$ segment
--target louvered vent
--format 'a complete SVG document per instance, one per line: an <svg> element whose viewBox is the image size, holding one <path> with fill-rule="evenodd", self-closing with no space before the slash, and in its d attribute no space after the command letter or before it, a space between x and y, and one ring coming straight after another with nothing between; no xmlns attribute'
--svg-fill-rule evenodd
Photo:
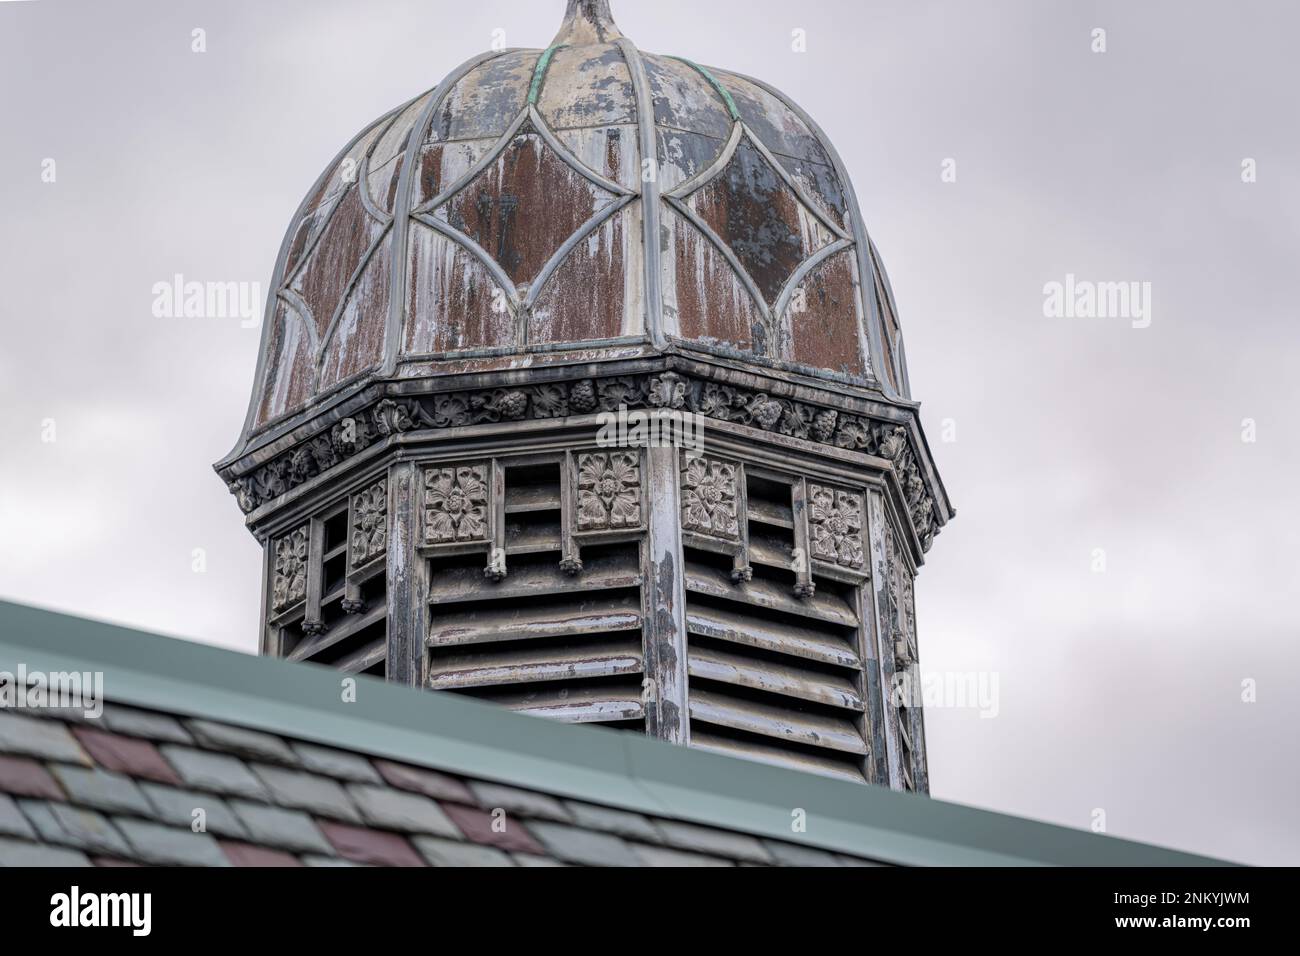
<svg viewBox="0 0 1300 956"><path fill-rule="evenodd" d="M746 513L751 580L736 572L732 556L698 547L686 548L686 568L690 733L693 746L863 782L869 750L860 652L857 586L807 573L807 554L797 555L791 483L751 475L744 481L746 498L736 504ZM799 597L795 590L801 581L816 586L811 596Z"/></svg>
<svg viewBox="0 0 1300 956"><path fill-rule="evenodd" d="M427 683L431 689L465 693L523 713L574 722L607 724L644 730L640 549L636 541L583 547L580 573L569 575L561 566L563 547L561 462L504 468L503 539L507 574L498 582L485 575L483 553L433 557L430 561L430 618Z"/></svg>
<svg viewBox="0 0 1300 956"><path fill-rule="evenodd" d="M276 542L273 557L277 586L284 582L287 606L271 619L280 657L330 666L343 671L384 677L387 652L386 557L387 481L381 480L351 495L348 501L329 510Z"/></svg>

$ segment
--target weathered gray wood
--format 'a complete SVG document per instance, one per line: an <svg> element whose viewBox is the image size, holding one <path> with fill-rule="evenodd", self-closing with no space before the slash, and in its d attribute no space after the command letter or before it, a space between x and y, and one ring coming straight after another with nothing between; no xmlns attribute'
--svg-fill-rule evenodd
<svg viewBox="0 0 1300 956"><path fill-rule="evenodd" d="M566 685L557 689L538 690L528 689L515 693L494 695L490 698L493 702L520 713L576 723L641 719L646 715L639 689L632 685L621 687Z"/></svg>
<svg viewBox="0 0 1300 956"><path fill-rule="evenodd" d="M810 624L808 628L794 630L732 611L697 605L688 606L686 623L689 633L832 664L855 668L859 662L856 649L848 644L844 638L815 630L817 624Z"/></svg>
<svg viewBox="0 0 1300 956"><path fill-rule="evenodd" d="M690 647L688 654L689 677L711 680L861 712L865 706L851 677L825 674L786 664L779 664L726 652L714 648Z"/></svg>
<svg viewBox="0 0 1300 956"><path fill-rule="evenodd" d="M419 529L420 477L418 468L411 462L403 461L395 464L389 469L389 527L386 571L389 614L387 638L387 679L393 682L416 686L422 684L427 626L428 563L418 550Z"/></svg>
<svg viewBox="0 0 1300 956"><path fill-rule="evenodd" d="M647 733L657 738L680 744L689 743L689 723L687 707L686 639L685 616L686 606L683 553L681 539L681 499L678 450L668 447L653 447L646 450L643 481L649 501L653 502L642 550L642 558L645 569L644 603L645 609L645 690Z"/></svg>
<svg viewBox="0 0 1300 956"><path fill-rule="evenodd" d="M578 583L554 565L517 567L507 578L486 592L483 587L482 568L459 567L439 573L432 582L428 592L428 600L438 605L486 599L525 598L588 591L637 587L641 582L641 570L634 557L620 555L603 555L588 561Z"/></svg>
<svg viewBox="0 0 1300 956"><path fill-rule="evenodd" d="M306 587L306 600L305 611L301 626L302 634L310 636L320 633L324 583L323 576L324 530L324 520L314 517L310 522Z"/></svg>
<svg viewBox="0 0 1300 956"><path fill-rule="evenodd" d="M867 500L868 519L869 564L872 576L869 599L866 603L871 613L870 624L864 631L864 641L870 641L867 654L875 660L879 677L881 701L878 717L884 739L885 781L878 780L882 770L878 762L874 772L878 782L885 782L894 790L902 787L902 779L898 737L897 713L890 700L894 672L892 643L889 634L888 566L885 541L887 516L883 497L879 492L871 491Z"/></svg>
<svg viewBox="0 0 1300 956"><path fill-rule="evenodd" d="M641 629L643 620L641 605L634 592L585 594L580 591L574 594L574 604L555 607L529 604L498 608L477 608L473 611L435 615L428 641L431 647L559 637L563 636L578 637L592 634Z"/></svg>
<svg viewBox="0 0 1300 956"><path fill-rule="evenodd" d="M338 623L320 636L300 642L286 658L297 661L311 660L332 647L348 639L362 630L385 618L388 609L383 605L379 605L370 609L362 615L350 616Z"/></svg>
<svg viewBox="0 0 1300 956"><path fill-rule="evenodd" d="M725 696L713 691L695 689L690 696L690 711L692 719L774 738L855 754L865 754L868 749L851 720L799 713L792 710Z"/></svg>
<svg viewBox="0 0 1300 956"><path fill-rule="evenodd" d="M477 645L479 652L431 659L427 684L432 689L453 689L548 681L605 677L642 673L643 665L640 643L598 641L578 644L568 648L514 649L504 653L493 650L491 645Z"/></svg>
<svg viewBox="0 0 1300 956"><path fill-rule="evenodd" d="M711 733L708 725L702 724L693 735L691 746L707 751L831 777L861 784L865 780L859 771L845 762L799 751L784 749L776 742L769 745L750 740L741 741Z"/></svg>
<svg viewBox="0 0 1300 956"><path fill-rule="evenodd" d="M734 586L728 575L713 568L692 562L687 564L686 585L688 590L713 596L722 597L817 620L854 627L859 623L856 612L838 596L820 593L806 599L799 599L789 590L767 580L756 578L751 582Z"/></svg>

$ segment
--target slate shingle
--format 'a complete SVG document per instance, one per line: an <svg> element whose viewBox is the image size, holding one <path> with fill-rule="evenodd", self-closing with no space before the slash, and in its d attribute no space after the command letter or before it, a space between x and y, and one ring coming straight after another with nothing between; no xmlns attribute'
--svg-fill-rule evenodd
<svg viewBox="0 0 1300 956"><path fill-rule="evenodd" d="M303 742L291 742L291 746L304 769L343 780L355 782L380 784L381 780L379 774L369 760L363 755Z"/></svg>
<svg viewBox="0 0 1300 956"><path fill-rule="evenodd" d="M546 852L520 820L512 819L507 815L496 819L487 811L459 804L447 803L441 805L447 815L470 841L503 849L541 855Z"/></svg>
<svg viewBox="0 0 1300 956"><path fill-rule="evenodd" d="M571 816L558 799L548 795L498 784L485 782L470 782L470 788L480 804L487 809L502 808L512 815L564 823L571 822Z"/></svg>
<svg viewBox="0 0 1300 956"><path fill-rule="evenodd" d="M87 867L91 865L85 854L79 851L54 846L4 838L0 838L0 867Z"/></svg>
<svg viewBox="0 0 1300 956"><path fill-rule="evenodd" d="M23 815L15 801L6 795L0 794L0 836L10 836L36 840L36 835L31 825Z"/></svg>
<svg viewBox="0 0 1300 956"><path fill-rule="evenodd" d="M632 844L632 850L642 865L649 867L730 867L736 865L733 861L719 857L656 846L640 844Z"/></svg>
<svg viewBox="0 0 1300 956"><path fill-rule="evenodd" d="M610 833L646 843L654 844L662 841L662 837L649 819L639 814L601 806L573 801L565 801L565 805L578 826Z"/></svg>
<svg viewBox="0 0 1300 956"><path fill-rule="evenodd" d="M387 783L394 787L422 794L436 799L472 805L477 802L464 782L448 775L431 770L385 760L375 760L375 767Z"/></svg>
<svg viewBox="0 0 1300 956"><path fill-rule="evenodd" d="M123 774L108 772L97 767L92 769L55 764L51 769L72 802L83 806L115 813L127 813L145 816L150 814L151 806L134 780Z"/></svg>
<svg viewBox="0 0 1300 956"><path fill-rule="evenodd" d="M41 763L28 757L17 757L0 755L0 792L7 792L18 796L37 797L55 800L64 800L64 794L55 779Z"/></svg>
<svg viewBox="0 0 1300 956"><path fill-rule="evenodd" d="M502 851L493 847L427 836L415 836L412 841L431 866L440 867L509 867L515 865L510 857Z"/></svg>
<svg viewBox="0 0 1300 956"><path fill-rule="evenodd" d="M778 864L786 866L811 867L836 867L840 865L834 855L826 851L793 843L765 839L761 842Z"/></svg>
<svg viewBox="0 0 1300 956"><path fill-rule="evenodd" d="M49 760L61 761L89 766L91 762L66 725L54 720L19 714L6 710L0 710L0 753L31 756Z"/></svg>
<svg viewBox="0 0 1300 956"><path fill-rule="evenodd" d="M655 823L667 844L674 847L732 859L771 864L773 859L756 838L744 834L675 821L660 820Z"/></svg>
<svg viewBox="0 0 1300 956"><path fill-rule="evenodd" d="M340 856L354 862L383 866L412 867L422 867L426 865L420 856L406 839L395 834L331 821L321 821L321 828Z"/></svg>
<svg viewBox="0 0 1300 956"><path fill-rule="evenodd" d="M100 852L129 857L130 852L126 842L105 816L94 811L59 803L50 803L34 800L25 800L22 804L22 811L44 841L59 845L65 845L93 852Z"/></svg>
<svg viewBox="0 0 1300 956"><path fill-rule="evenodd" d="M305 813L241 800L232 800L231 808L247 830L251 841L258 844L299 852L318 853L328 855L332 852L330 845L313 819Z"/></svg>
<svg viewBox="0 0 1300 956"><path fill-rule="evenodd" d="M160 750L187 786L227 795L265 800L269 799L266 789L241 760L225 754L217 754L174 745L165 745Z"/></svg>
<svg viewBox="0 0 1300 956"><path fill-rule="evenodd" d="M330 778L295 770L265 765L254 765L251 769L265 785L274 801L281 806L303 810L316 815L357 823L361 822L361 817L352 801L339 783Z"/></svg>
<svg viewBox="0 0 1300 956"><path fill-rule="evenodd" d="M380 786L350 784L347 791L358 806L366 823L380 828L415 833L423 833L453 837L459 837L459 831L437 803L427 797Z"/></svg>
<svg viewBox="0 0 1300 956"><path fill-rule="evenodd" d="M249 758L294 766L300 761L285 741L277 736L228 724L200 719L186 721L187 728L198 744L216 750L230 753Z"/></svg>
<svg viewBox="0 0 1300 956"><path fill-rule="evenodd" d="M214 838L207 833L195 833L190 830L165 826L150 822L124 818L116 818L112 821L130 843L135 855L146 862L161 865L222 867L230 865Z"/></svg>
<svg viewBox="0 0 1300 956"><path fill-rule="evenodd" d="M194 742L189 734L174 717L152 711L142 710L110 702L105 705L101 720L112 731L119 734L161 742L189 745Z"/></svg>
<svg viewBox="0 0 1300 956"><path fill-rule="evenodd" d="M567 862L590 866L605 866L636 867L640 863L628 845L620 838L607 834L590 831L567 825L544 821L530 822L531 833L545 846L547 853Z"/></svg>
<svg viewBox="0 0 1300 956"><path fill-rule="evenodd" d="M220 847L232 866L268 868L275 867L300 867L304 864L291 854L247 843L219 840Z"/></svg>
<svg viewBox="0 0 1300 956"><path fill-rule="evenodd" d="M118 735L90 727L79 726L72 728L73 734L93 760L104 769L166 784L180 785L180 779L151 741Z"/></svg>
<svg viewBox="0 0 1300 956"><path fill-rule="evenodd" d="M169 787L151 783L143 783L142 789L154 809L153 818L169 825L192 829L197 819L201 819L205 830L216 835L243 838L247 838L247 832L224 800L216 795ZM196 818L195 810L203 810L203 818Z"/></svg>

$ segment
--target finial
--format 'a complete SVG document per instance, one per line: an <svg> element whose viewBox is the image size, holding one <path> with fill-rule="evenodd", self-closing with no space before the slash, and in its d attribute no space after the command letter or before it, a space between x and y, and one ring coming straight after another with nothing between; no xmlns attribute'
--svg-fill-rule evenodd
<svg viewBox="0 0 1300 956"><path fill-rule="evenodd" d="M568 0L565 18L559 32L552 42L551 46L609 43L623 37L611 14L609 0Z"/></svg>

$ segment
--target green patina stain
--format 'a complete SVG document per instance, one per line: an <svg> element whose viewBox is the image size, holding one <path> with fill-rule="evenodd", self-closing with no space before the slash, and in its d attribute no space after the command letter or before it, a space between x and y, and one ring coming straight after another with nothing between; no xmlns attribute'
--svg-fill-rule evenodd
<svg viewBox="0 0 1300 956"><path fill-rule="evenodd" d="M557 45L546 49L538 60L528 95L528 105L535 105L539 97L544 77L554 53L559 49L563 49L565 45Z"/></svg>
<svg viewBox="0 0 1300 956"><path fill-rule="evenodd" d="M707 80L726 103L731 119L736 122L741 122L741 117L735 102L730 94L706 68L684 57L671 57L686 64L699 73Z"/></svg>

